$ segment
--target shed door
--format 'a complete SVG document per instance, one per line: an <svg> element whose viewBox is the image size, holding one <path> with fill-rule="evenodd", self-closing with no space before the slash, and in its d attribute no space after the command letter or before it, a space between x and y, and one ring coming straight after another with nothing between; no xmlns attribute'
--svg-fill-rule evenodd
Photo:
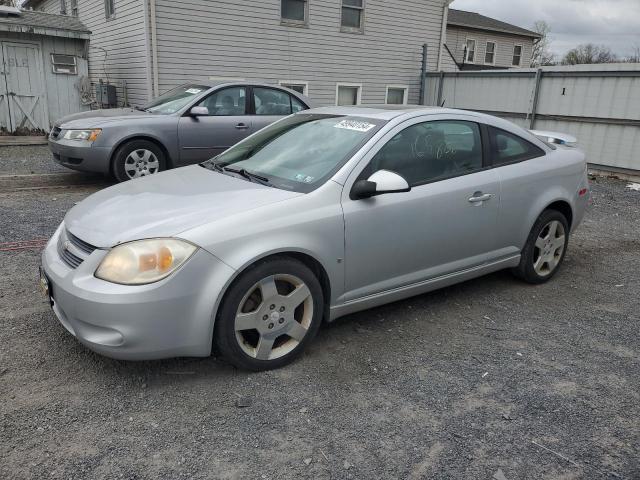
<svg viewBox="0 0 640 480"><path fill-rule="evenodd" d="M45 103L43 73L40 50L37 45L8 42L2 42L3 70L4 75L0 77L0 83L4 83L0 88L0 120L9 131L20 133L26 130L48 130L48 124Z"/></svg>

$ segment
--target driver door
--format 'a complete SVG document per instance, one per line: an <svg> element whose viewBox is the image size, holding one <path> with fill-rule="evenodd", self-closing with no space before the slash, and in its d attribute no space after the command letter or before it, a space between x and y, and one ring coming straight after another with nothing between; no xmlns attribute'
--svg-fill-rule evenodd
<svg viewBox="0 0 640 480"><path fill-rule="evenodd" d="M345 300L349 301L453 273L485 263L496 248L496 232L499 204L499 181L494 170L486 168L488 161L483 154L482 130L478 124L467 120L428 121L415 119L395 128L379 143L381 147L369 154L352 173L345 185L343 208L345 220ZM383 169L393 171L404 177L412 188L409 192L388 194L361 200L350 199L349 193L353 183Z"/></svg>
<svg viewBox="0 0 640 480"><path fill-rule="evenodd" d="M180 148L180 164L185 165L200 162L214 157L245 138L252 133L252 122L251 117L248 113L247 87L231 87L216 91L193 106L207 107L209 116L191 116L188 112L180 118L178 126L178 136Z"/></svg>

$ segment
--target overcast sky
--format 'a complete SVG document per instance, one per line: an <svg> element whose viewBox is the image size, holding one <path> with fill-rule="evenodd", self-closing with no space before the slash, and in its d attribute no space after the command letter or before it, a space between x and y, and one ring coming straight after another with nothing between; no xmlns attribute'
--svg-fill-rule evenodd
<svg viewBox="0 0 640 480"><path fill-rule="evenodd" d="M560 56L578 44L591 43L608 45L619 56L629 55L634 44L640 48L640 0L456 0L451 4L452 8L476 12L488 16L526 28L531 29L535 20L546 20L552 28L552 51Z"/></svg>

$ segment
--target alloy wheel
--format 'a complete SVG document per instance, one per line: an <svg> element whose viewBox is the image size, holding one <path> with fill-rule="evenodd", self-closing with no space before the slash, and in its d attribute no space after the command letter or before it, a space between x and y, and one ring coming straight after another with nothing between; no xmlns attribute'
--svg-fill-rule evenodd
<svg viewBox="0 0 640 480"><path fill-rule="evenodd" d="M153 174L158 172L160 167L159 161L155 154L149 150L145 149L135 149L125 158L124 165L124 169L126 174L129 179L137 178Z"/></svg>
<svg viewBox="0 0 640 480"><path fill-rule="evenodd" d="M313 298L307 285L298 277L288 274L277 274L265 278L253 285L244 296L237 311L234 325L237 341L244 352L251 357L260 360L273 360L288 354L297 347L307 334L313 318Z"/></svg>
<svg viewBox="0 0 640 480"><path fill-rule="evenodd" d="M565 246L565 229L561 222L554 220L544 226L541 230L536 240L533 258L533 266L536 273L542 277L550 275L557 267L561 261Z"/></svg>

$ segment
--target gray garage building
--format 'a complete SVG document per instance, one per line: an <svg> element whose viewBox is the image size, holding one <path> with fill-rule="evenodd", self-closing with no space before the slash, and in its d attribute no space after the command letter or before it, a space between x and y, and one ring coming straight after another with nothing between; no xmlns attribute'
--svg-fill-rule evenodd
<svg viewBox="0 0 640 480"><path fill-rule="evenodd" d="M4 67L0 73L0 131L21 134L36 131L47 132L54 121L59 117L88 108L82 100L83 78L87 79L88 71L86 51L90 32L77 18L30 11L21 11L15 7L0 6L0 53Z"/></svg>

